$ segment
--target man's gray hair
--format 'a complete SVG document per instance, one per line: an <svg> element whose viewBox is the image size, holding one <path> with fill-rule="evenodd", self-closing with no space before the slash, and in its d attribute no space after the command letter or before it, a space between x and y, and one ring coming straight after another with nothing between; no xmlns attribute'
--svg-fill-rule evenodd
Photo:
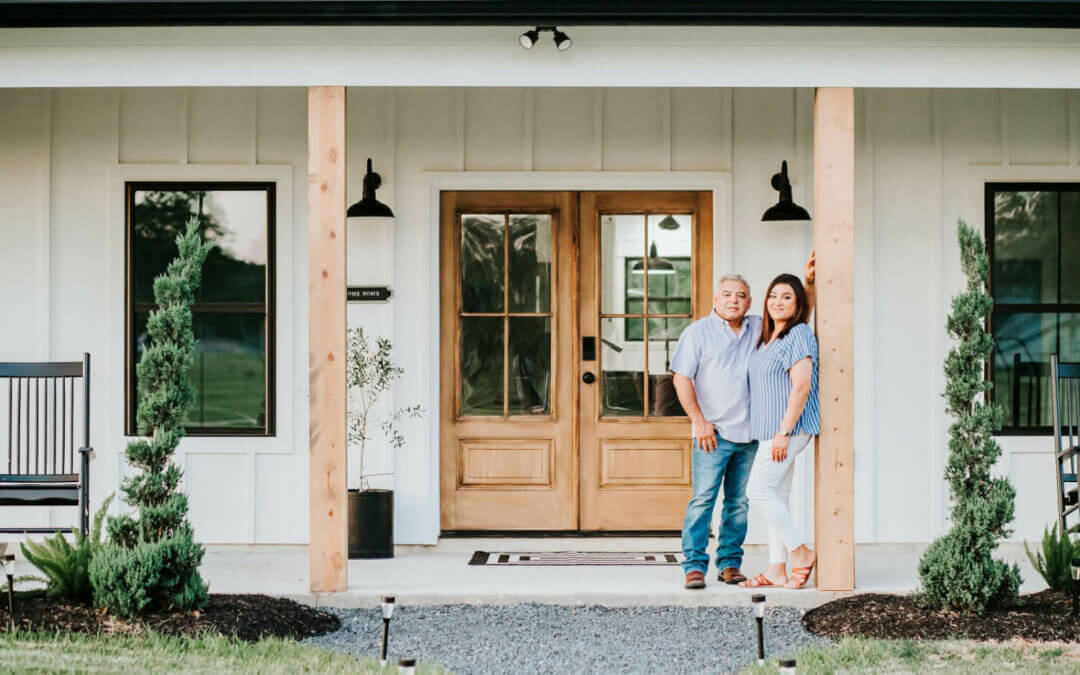
<svg viewBox="0 0 1080 675"><path fill-rule="evenodd" d="M742 275L732 273L722 275L717 284L717 291L719 291L721 285L726 281L734 281L742 283L746 287L748 296L750 293L750 285Z"/></svg>

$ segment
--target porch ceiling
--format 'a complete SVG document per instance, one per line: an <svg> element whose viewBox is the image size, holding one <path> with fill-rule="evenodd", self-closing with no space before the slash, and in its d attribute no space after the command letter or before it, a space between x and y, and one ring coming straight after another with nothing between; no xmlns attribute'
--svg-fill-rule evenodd
<svg viewBox="0 0 1080 675"><path fill-rule="evenodd" d="M740 25L1039 27L1080 27L1080 5L1074 1L1025 0L988 2L977 0L884 0L793 2L786 0L667 0L661 3L624 0L418 0L407 2L386 2L381 0L281 1L234 0L215 2L155 2L124 0L53 0L33 2L0 0L0 27L81 26L228 25L474 25L570 24L575 25Z"/></svg>

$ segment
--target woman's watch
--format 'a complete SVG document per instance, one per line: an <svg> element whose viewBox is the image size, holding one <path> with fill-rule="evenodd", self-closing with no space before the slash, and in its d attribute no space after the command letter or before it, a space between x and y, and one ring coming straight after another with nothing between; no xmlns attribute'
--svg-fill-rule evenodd
<svg viewBox="0 0 1080 675"><path fill-rule="evenodd" d="M787 429L782 424L779 430L778 435L788 437L791 435L792 431L791 429Z"/></svg>

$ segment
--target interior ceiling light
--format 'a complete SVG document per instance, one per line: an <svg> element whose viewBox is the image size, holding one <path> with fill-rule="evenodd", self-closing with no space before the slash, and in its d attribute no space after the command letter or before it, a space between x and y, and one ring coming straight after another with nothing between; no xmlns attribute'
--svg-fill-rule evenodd
<svg viewBox="0 0 1080 675"><path fill-rule="evenodd" d="M792 193L792 187L788 177L786 160L783 160L780 172L773 175L771 181L772 187L780 193L778 203L767 209L762 216L762 221L786 221L811 220L810 214L802 207L793 202Z"/></svg>
<svg viewBox="0 0 1080 675"><path fill-rule="evenodd" d="M552 32L556 48L560 51L565 51L572 46L572 39L565 32L561 31L555 26L538 26L533 29L523 32L519 37L519 44L526 49L531 49L539 39L541 32Z"/></svg>
<svg viewBox="0 0 1080 675"><path fill-rule="evenodd" d="M671 231L678 230L679 228L679 224L677 220L670 215L669 215L664 218L657 224L660 229Z"/></svg>

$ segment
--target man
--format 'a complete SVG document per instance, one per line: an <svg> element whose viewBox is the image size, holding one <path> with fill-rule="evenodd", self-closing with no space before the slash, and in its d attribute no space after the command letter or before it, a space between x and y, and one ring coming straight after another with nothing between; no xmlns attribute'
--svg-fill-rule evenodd
<svg viewBox="0 0 1080 675"><path fill-rule="evenodd" d="M685 583L687 589L704 589L709 558L706 552L713 508L722 485L724 494L716 560L719 581L736 584L747 579L740 570L747 527L748 504L746 489L758 444L750 438L749 413L748 362L761 334L761 316L747 315L751 302L750 287L740 275L729 274L722 277L714 297L711 314L691 324L681 335L670 366L677 395L693 426L693 496L688 505L682 531ZM815 259L813 251L807 264L806 277L808 289L814 280Z"/></svg>

